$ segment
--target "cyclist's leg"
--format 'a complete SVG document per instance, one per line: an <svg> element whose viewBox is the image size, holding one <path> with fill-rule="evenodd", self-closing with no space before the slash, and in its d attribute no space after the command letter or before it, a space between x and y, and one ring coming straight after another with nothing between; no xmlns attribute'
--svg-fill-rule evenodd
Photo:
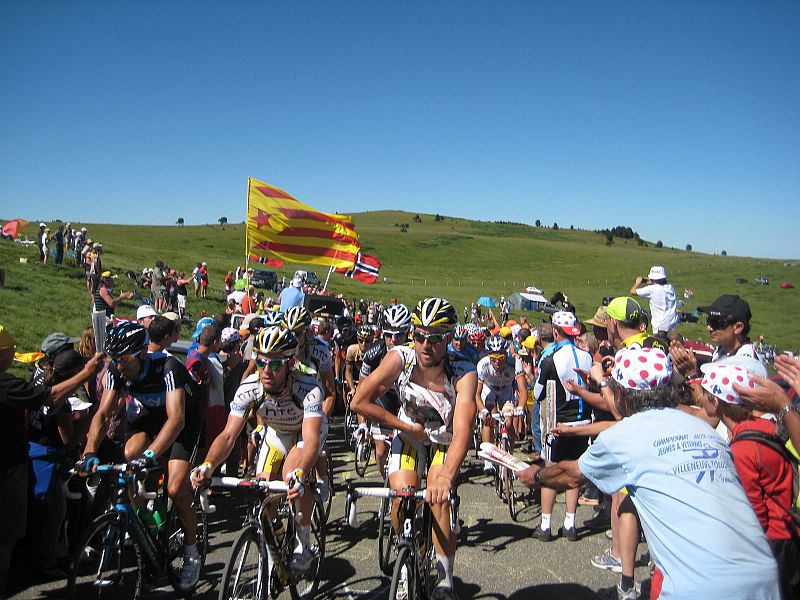
<svg viewBox="0 0 800 600"><path fill-rule="evenodd" d="M371 432L375 449L375 454L376 464L381 475L385 472L386 465L390 451L390 442L392 431L390 428L386 428L376 423L371 423ZM375 436L379 436L377 440Z"/></svg>
<svg viewBox="0 0 800 600"><path fill-rule="evenodd" d="M421 477L419 471L424 464L425 456L420 457L420 447L401 435L395 435L392 441L389 459L389 485L392 490L397 490L409 487L418 488ZM400 520L399 516L400 500L395 498L392 507L392 524L395 530L400 532Z"/></svg>
<svg viewBox="0 0 800 600"><path fill-rule="evenodd" d="M433 538L439 570L443 577L440 583L448 587L453 588L453 566L457 543L456 537L451 528L450 517L450 502L438 504L431 504ZM432 457L430 466L428 470L428 479L431 480L436 478L443 467L445 461L447 448L439 445L433 445L430 450Z"/></svg>
<svg viewBox="0 0 800 600"><path fill-rule="evenodd" d="M203 420L201 415L195 411L188 410L186 416L185 424L183 429L169 451L167 490L169 496L175 505L181 522L184 534L184 546L193 546L196 541L197 513L192 504L193 494L189 476L192 456L199 442Z"/></svg>
<svg viewBox="0 0 800 600"><path fill-rule="evenodd" d="M295 447L291 448L284 462L282 470L283 479L293 470L301 466L301 461L304 445L301 434ZM299 509L303 513L299 522L299 526L309 526L311 522L313 505L313 494L309 489L297 502ZM327 418L320 418L320 425L321 429L317 454L317 460L320 456L327 437L328 429L328 425Z"/></svg>

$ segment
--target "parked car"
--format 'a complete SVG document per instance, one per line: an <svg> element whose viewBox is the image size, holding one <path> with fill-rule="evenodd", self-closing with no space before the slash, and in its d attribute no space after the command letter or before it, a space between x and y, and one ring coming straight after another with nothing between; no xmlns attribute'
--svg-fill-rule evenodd
<svg viewBox="0 0 800 600"><path fill-rule="evenodd" d="M736 283L739 284L745 284L749 281L745 278L743 278L741 277L736 279Z"/></svg>
<svg viewBox="0 0 800 600"><path fill-rule="evenodd" d="M755 283L759 285L769 285L769 279L764 277L760 277L755 279Z"/></svg>
<svg viewBox="0 0 800 600"><path fill-rule="evenodd" d="M277 273L268 269L255 271L249 282L256 288L265 288L271 290L273 290L277 284L278 279L277 277Z"/></svg>

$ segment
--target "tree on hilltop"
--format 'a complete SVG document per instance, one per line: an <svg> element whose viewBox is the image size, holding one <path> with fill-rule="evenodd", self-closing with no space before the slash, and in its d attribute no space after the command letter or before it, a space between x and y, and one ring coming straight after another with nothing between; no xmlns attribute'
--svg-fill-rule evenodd
<svg viewBox="0 0 800 600"><path fill-rule="evenodd" d="M218 222L221 226L226 225L228 221L227 219L228 218L223 216L218 219Z"/></svg>
<svg viewBox="0 0 800 600"><path fill-rule="evenodd" d="M558 230L559 228L557 223L554 223L552 228L554 229L552 230Z"/></svg>
<svg viewBox="0 0 800 600"><path fill-rule="evenodd" d="M535 222L535 226L537 227L541 227L542 225L540 220L538 218Z"/></svg>
<svg viewBox="0 0 800 600"><path fill-rule="evenodd" d="M727 256L727 253L724 249L721 253L721 256Z"/></svg>
<svg viewBox="0 0 800 600"><path fill-rule="evenodd" d="M656 243L656 248L662 248L663 246L663 244L661 240L658 240Z"/></svg>
<svg viewBox="0 0 800 600"><path fill-rule="evenodd" d="M185 219L181 217L177 219L176 224L180 226L183 226L185 222L184 220Z"/></svg>
<svg viewBox="0 0 800 600"><path fill-rule="evenodd" d="M687 252L691 252L692 250L692 246L691 244L687 244L685 248L685 249Z"/></svg>

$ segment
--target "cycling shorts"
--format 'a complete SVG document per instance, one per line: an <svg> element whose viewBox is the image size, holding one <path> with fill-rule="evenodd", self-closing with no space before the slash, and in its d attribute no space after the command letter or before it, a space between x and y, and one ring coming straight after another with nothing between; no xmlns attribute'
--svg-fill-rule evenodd
<svg viewBox="0 0 800 600"><path fill-rule="evenodd" d="M184 426L173 444L164 454L170 460L177 460L190 461L195 449L198 445L202 431L203 420L203 414L195 410L186 410ZM144 432L148 438L149 442L153 441L160 432L166 422L166 409L162 411L156 410L128 424L127 438L137 433Z"/></svg>
<svg viewBox="0 0 800 600"><path fill-rule="evenodd" d="M285 459L288 454L295 446L299 448L303 448L302 432L294 433L280 433L270 427L266 427L264 439L261 445L256 463L256 474L266 473L272 476L280 476ZM322 428L320 435L319 453L315 459L322 453L328 433L328 426L327 419L320 419Z"/></svg>
<svg viewBox="0 0 800 600"><path fill-rule="evenodd" d="M417 475L421 480L427 465L444 465L447 451L447 446L436 444L425 444L405 437L400 433L394 437L391 444L391 449L388 464L388 472L389 476L398 471L416 471Z"/></svg>

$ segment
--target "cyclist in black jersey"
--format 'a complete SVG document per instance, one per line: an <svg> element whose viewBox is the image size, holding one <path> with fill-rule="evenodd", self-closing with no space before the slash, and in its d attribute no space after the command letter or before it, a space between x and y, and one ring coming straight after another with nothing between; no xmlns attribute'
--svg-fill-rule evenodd
<svg viewBox="0 0 800 600"><path fill-rule="evenodd" d="M192 492L189 478L191 454L198 441L203 419L203 408L194 402L195 386L184 365L174 358L164 353L147 353L148 337L145 328L136 323L126 322L109 330L105 351L111 360L105 379L105 388L98 411L93 418L83 456L76 466L87 473L100 462L95 454L106 433L108 421L124 407L128 424L125 457L131 470L142 469L156 465L160 459L167 459L168 495L176 505L184 533L184 557L180 586L190 590L199 579L200 561L196 546L196 515L192 505Z"/></svg>

